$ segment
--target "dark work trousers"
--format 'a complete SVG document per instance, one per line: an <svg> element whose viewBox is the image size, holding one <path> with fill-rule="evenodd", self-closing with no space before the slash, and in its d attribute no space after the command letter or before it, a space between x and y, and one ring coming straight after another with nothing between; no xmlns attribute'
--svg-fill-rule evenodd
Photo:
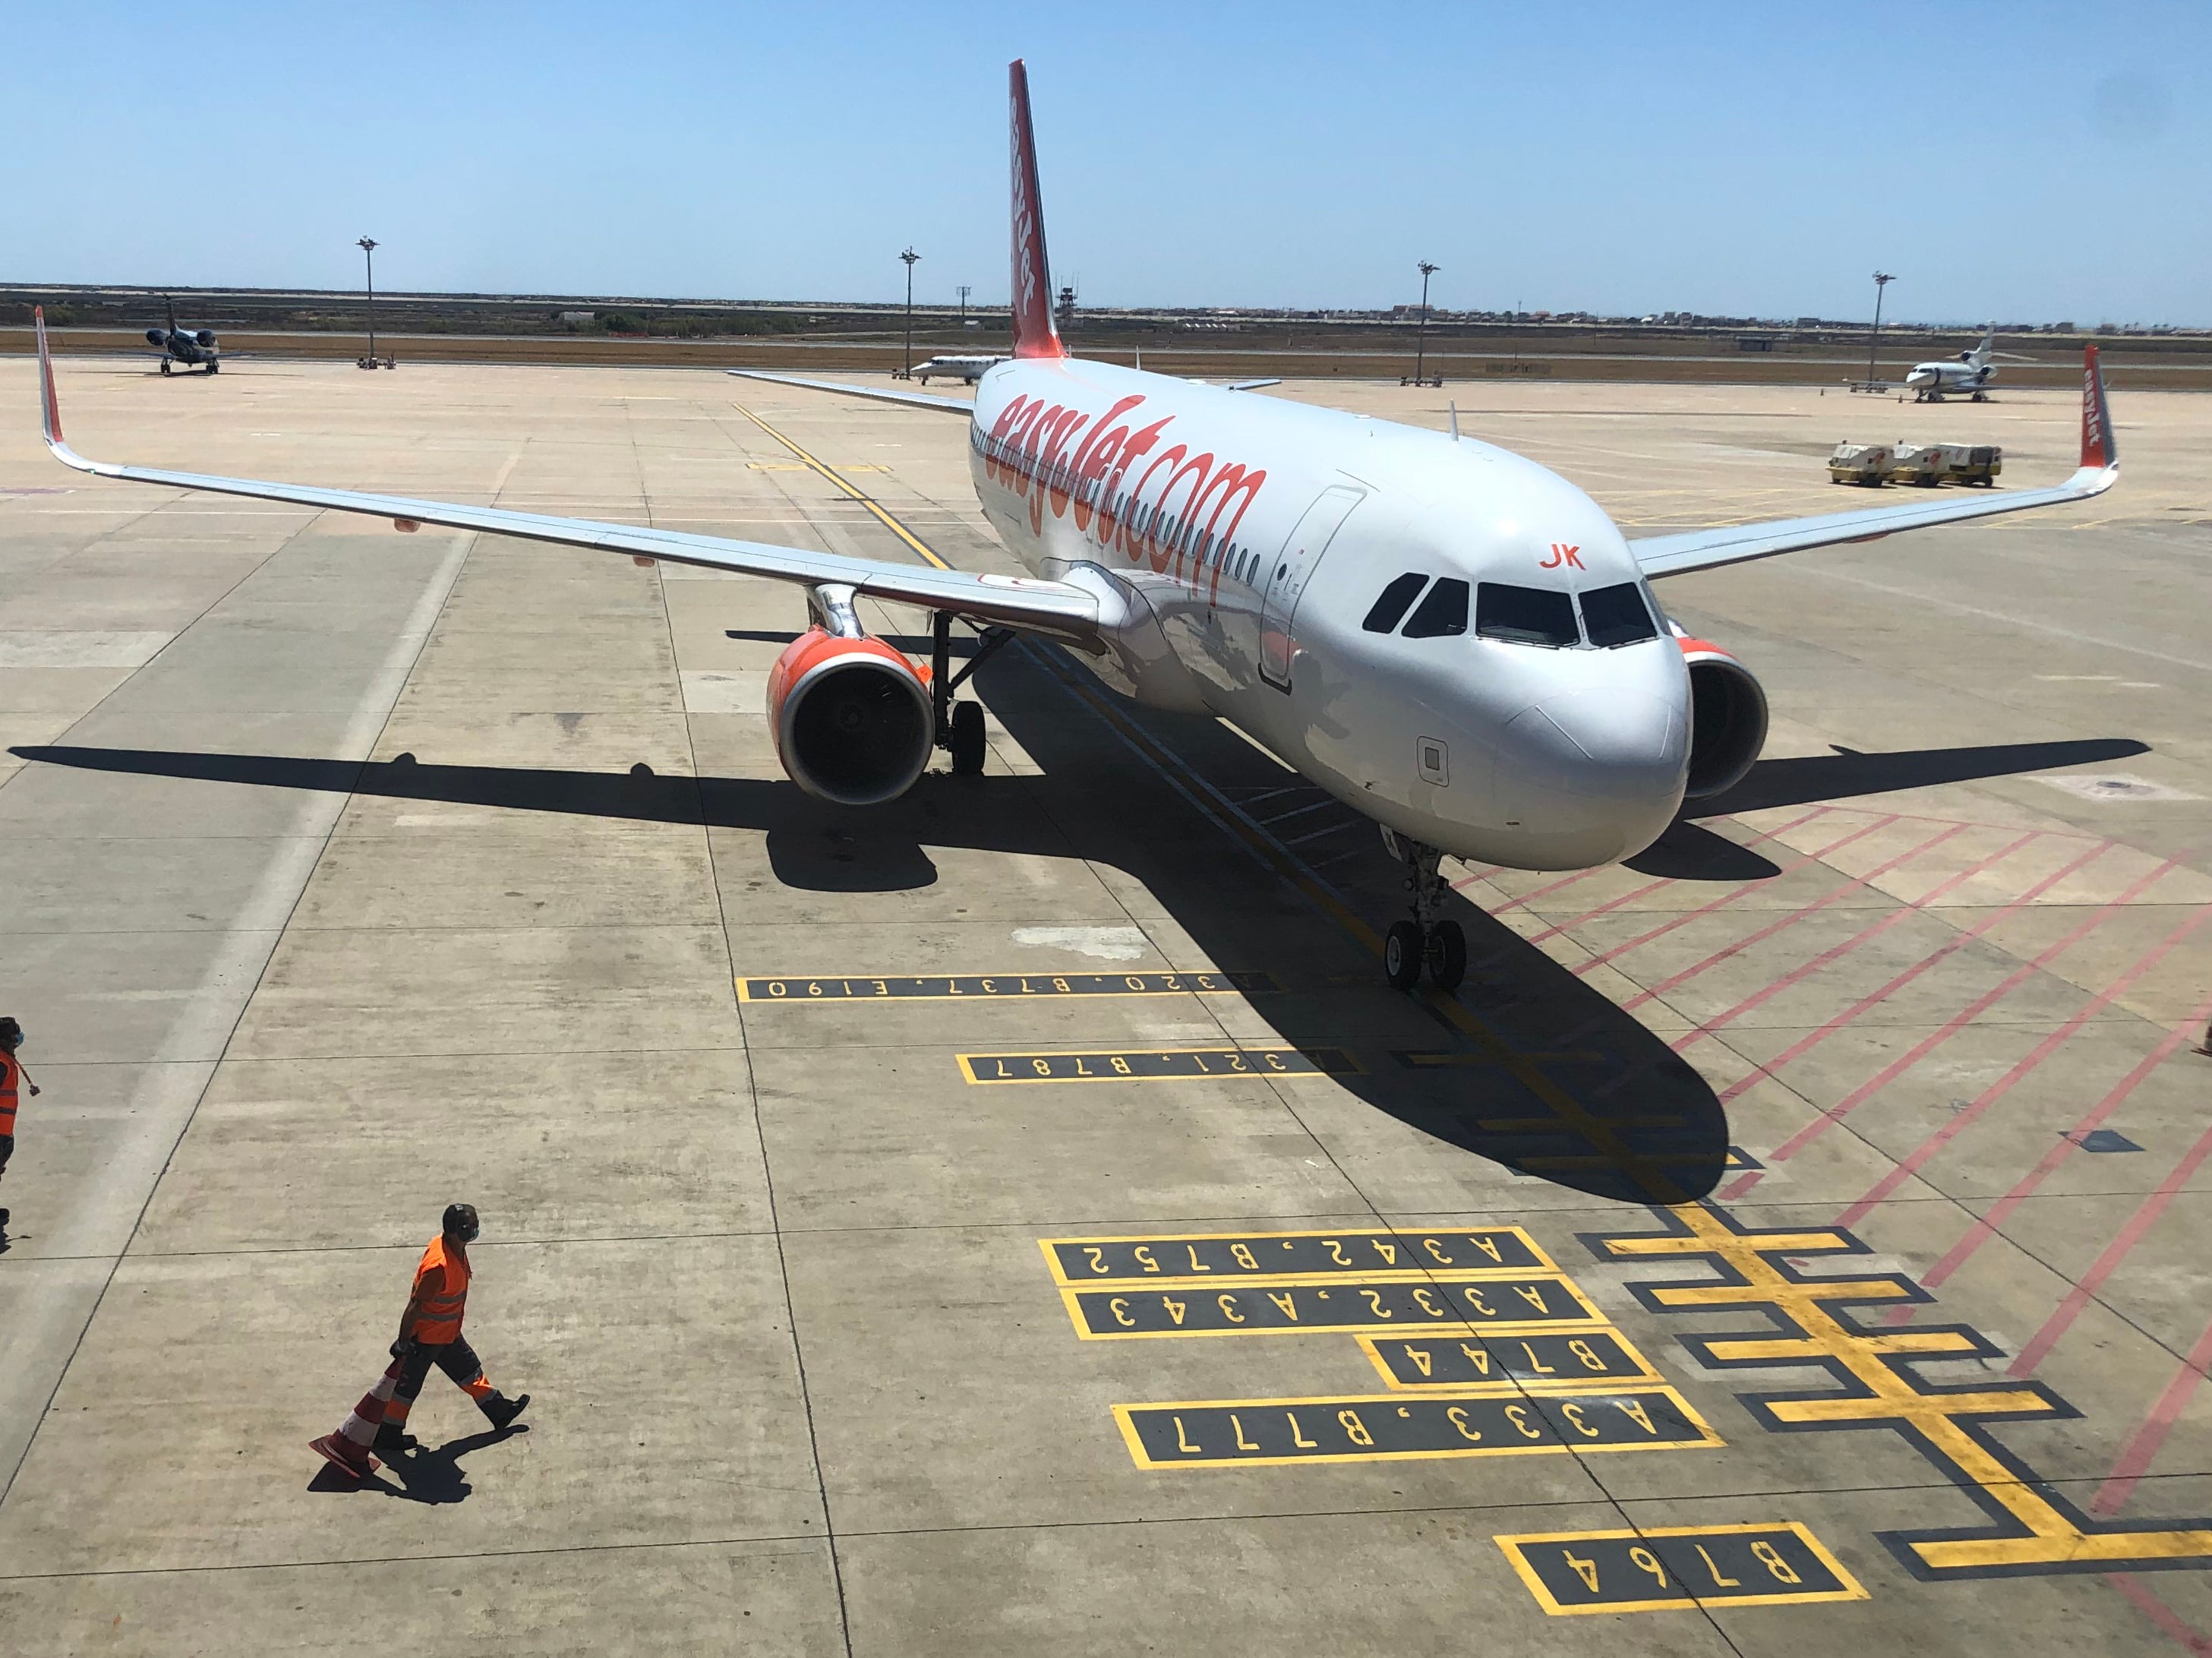
<svg viewBox="0 0 2212 1658"><path fill-rule="evenodd" d="M484 1381L480 1360L464 1337L457 1337L453 1342L439 1344L417 1344L404 1356L386 1415L386 1422L404 1423L432 1368L435 1366L479 1403L493 1391Z"/></svg>

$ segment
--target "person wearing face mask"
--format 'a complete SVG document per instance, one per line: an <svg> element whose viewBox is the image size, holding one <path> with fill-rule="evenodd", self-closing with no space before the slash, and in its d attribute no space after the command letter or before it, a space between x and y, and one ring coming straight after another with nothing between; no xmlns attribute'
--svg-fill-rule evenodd
<svg viewBox="0 0 2212 1658"><path fill-rule="evenodd" d="M455 1203L445 1210L441 1231L422 1256L387 1369L335 1432L312 1441L310 1446L344 1474L358 1479L378 1467L373 1451L411 1451L417 1442L404 1429L413 1405L434 1364L471 1396L495 1430L504 1430L519 1417L531 1399L527 1393L508 1399L487 1381L480 1361L461 1332L471 1272L466 1247L479 1235L480 1223L473 1205Z"/></svg>
<svg viewBox="0 0 2212 1658"><path fill-rule="evenodd" d="M14 1148L15 1129L21 1088L27 1087L33 1098L38 1096L41 1089L29 1080L15 1055L24 1039L21 1024L13 1016L0 1016L0 1177L3 1177ZM0 1231L4 1231L9 1217L9 1210L0 1206Z"/></svg>

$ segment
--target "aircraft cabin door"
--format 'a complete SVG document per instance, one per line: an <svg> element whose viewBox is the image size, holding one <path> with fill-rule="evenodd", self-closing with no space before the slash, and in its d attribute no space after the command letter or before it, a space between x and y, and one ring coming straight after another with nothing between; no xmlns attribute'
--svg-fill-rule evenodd
<svg viewBox="0 0 2212 1658"><path fill-rule="evenodd" d="M1261 675L1285 692L1290 689L1291 665L1295 654L1294 625L1299 598L1328 545L1352 509L1364 497L1363 490L1339 485L1324 490L1301 517L1275 560L1273 570L1261 573L1265 585L1261 619Z"/></svg>

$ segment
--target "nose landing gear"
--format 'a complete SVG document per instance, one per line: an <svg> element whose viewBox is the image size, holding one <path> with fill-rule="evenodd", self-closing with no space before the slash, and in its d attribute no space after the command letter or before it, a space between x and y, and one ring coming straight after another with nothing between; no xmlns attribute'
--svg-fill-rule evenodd
<svg viewBox="0 0 2212 1658"><path fill-rule="evenodd" d="M1412 918L1394 923L1384 940L1384 965L1387 979L1395 989L1411 991L1425 972L1434 988L1449 995L1462 982L1468 963L1465 932L1456 921L1439 915L1447 886L1439 871L1441 850L1402 838L1386 827L1382 832L1386 849L1407 866L1407 890L1411 893Z"/></svg>

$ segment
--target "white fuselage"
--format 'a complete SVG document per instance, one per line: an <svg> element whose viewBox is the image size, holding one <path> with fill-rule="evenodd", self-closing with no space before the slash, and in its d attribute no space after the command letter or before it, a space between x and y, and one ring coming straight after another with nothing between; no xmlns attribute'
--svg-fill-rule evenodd
<svg viewBox="0 0 2212 1658"><path fill-rule="evenodd" d="M1527 869L1580 869L1631 856L1661 834L1681 802L1690 744L1690 686L1684 660L1616 527L1584 493L1542 466L1492 446L1371 418L1073 358L1004 363L982 377L971 428L971 466L984 511L1015 553L1038 576L1110 586L1127 600L1097 670L1115 686L1155 705L1206 711L1230 722L1337 796L1403 834L1460 856ZM1617 619L1626 587L1646 607L1648 636L1602 649L1589 643L1566 595L1611 591L1598 602ZM1509 610L1536 614L1552 645L1480 634L1481 583L1498 584L1492 634ZM1386 588L1419 588L1387 629L1366 626Z"/></svg>
<svg viewBox="0 0 2212 1658"><path fill-rule="evenodd" d="M933 357L914 368L914 378L926 384L933 377L959 380L965 383L975 383L992 368L1008 360L1002 356L988 355L947 355Z"/></svg>
<svg viewBox="0 0 2212 1658"><path fill-rule="evenodd" d="M1915 365L1905 378L1907 387L1926 393L1972 393L1984 390L1996 374L1995 367L1970 355L1957 361L1929 361Z"/></svg>

